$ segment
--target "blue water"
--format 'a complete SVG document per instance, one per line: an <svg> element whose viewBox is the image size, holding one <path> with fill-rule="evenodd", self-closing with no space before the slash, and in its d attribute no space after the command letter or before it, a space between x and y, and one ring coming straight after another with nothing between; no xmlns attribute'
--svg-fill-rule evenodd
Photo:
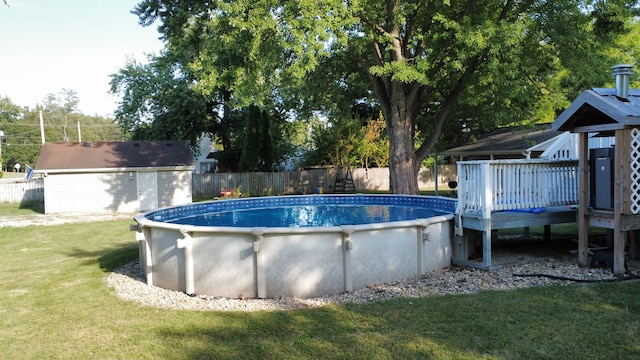
<svg viewBox="0 0 640 360"><path fill-rule="evenodd" d="M425 208L391 205L332 205L313 205L273 207L250 209L238 209L227 211L220 211L175 218L166 222L186 225L207 226L254 227L321 227L389 222L429 218L447 213L439 210Z"/></svg>

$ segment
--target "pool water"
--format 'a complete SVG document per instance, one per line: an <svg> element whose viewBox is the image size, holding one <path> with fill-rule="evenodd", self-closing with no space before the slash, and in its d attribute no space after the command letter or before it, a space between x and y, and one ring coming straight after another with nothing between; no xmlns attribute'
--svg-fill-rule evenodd
<svg viewBox="0 0 640 360"><path fill-rule="evenodd" d="M274 207L250 209L241 209L193 215L172 219L166 222L177 224L201 226L259 227L321 227L347 225L354 225L411 220L436 216L447 213L439 210L425 208L390 205L362 205L334 204L332 205L314 205Z"/></svg>

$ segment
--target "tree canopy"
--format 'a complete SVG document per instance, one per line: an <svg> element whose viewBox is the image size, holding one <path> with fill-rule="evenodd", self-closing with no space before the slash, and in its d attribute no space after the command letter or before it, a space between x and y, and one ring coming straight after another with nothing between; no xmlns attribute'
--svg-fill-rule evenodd
<svg viewBox="0 0 640 360"><path fill-rule="evenodd" d="M422 161L436 147L444 129L484 129L507 123L550 120L582 89L609 82L610 66L620 62L635 63L638 43L630 42L627 49L612 50L622 36L628 36L632 17L637 13L637 0L567 0L541 1L452 0L439 2L417 0L303 1L245 0L222 1L210 0L142 0L134 10L144 26L157 22L168 52L180 59L181 70L190 75L188 88L223 108L217 112L223 120L228 109L256 105L276 110L281 114L294 111L298 114L322 113L330 118L362 104L381 111L388 139L391 192L417 194L417 172Z"/></svg>

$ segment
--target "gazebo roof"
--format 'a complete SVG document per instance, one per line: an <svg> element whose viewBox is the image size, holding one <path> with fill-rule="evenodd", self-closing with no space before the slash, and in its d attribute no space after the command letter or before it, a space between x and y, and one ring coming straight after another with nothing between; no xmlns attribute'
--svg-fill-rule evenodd
<svg viewBox="0 0 640 360"><path fill-rule="evenodd" d="M640 89L630 89L627 97L620 97L616 95L616 89L604 88L596 88L591 90L586 90L574 100L572 104L562 113L558 116L552 126L553 130L560 131L585 132L609 132L629 126L636 126L640 125Z"/></svg>

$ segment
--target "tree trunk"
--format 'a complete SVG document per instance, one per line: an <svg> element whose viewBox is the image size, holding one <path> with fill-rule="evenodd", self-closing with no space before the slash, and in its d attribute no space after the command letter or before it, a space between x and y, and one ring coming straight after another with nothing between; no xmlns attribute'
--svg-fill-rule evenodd
<svg viewBox="0 0 640 360"><path fill-rule="evenodd" d="M417 179L418 175L415 159L415 153L413 149L413 137L410 135L411 131L411 124L409 120L400 113L396 113L391 116L398 116L395 124L400 126L389 133L390 138L389 161L390 192L396 194L407 194L414 195L419 193L418 183Z"/></svg>
<svg viewBox="0 0 640 360"><path fill-rule="evenodd" d="M388 132L390 146L389 151L389 162L390 192L396 194L405 194L414 195L419 193L418 182L418 174L419 166L416 162L414 143L414 122L416 114L417 100L413 93L415 89L412 85L395 82L388 82L385 93L388 96L378 96L381 101Z"/></svg>

